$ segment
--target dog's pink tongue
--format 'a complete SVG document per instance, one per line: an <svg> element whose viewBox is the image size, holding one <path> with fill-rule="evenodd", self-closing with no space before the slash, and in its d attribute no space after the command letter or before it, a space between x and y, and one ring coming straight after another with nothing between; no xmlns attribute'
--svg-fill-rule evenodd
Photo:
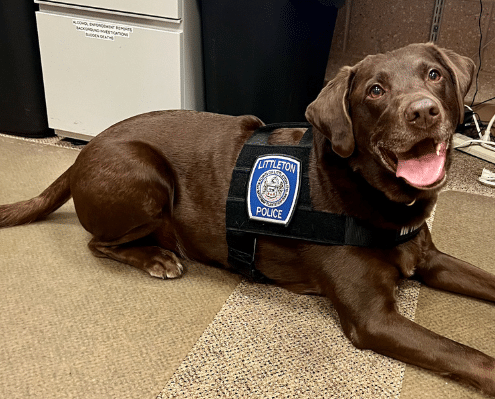
<svg viewBox="0 0 495 399"><path fill-rule="evenodd" d="M440 149L439 156L435 151L426 153L414 158L402 158L399 156L396 175L398 177L402 177L414 186L423 187L433 184L442 178L445 172L444 168L446 157L446 146L443 142Z"/></svg>

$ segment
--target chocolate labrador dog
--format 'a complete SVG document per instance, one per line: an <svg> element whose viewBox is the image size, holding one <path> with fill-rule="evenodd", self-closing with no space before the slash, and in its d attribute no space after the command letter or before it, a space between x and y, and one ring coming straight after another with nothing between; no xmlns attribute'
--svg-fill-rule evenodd
<svg viewBox="0 0 495 399"><path fill-rule="evenodd" d="M257 270L276 284L298 293L324 295L331 299L339 315L343 331L357 348L369 349L471 385L490 395L495 395L495 358L436 334L399 315L396 306L396 286L401 278L414 278L429 286L495 302L495 277L480 269L436 250L425 221L435 205L438 193L446 180L451 161L453 132L464 116L463 99L470 86L475 64L469 59L431 44L416 44L385 54L370 56L352 67L344 67L307 108L306 116L313 129L313 142L309 159L309 183L311 202L314 210L355 218L377 228L398 231L416 229L417 233L406 242L387 247L366 247L350 245L327 245L281 237L259 236L256 241L255 263ZM72 197L80 223L94 236L88 246L96 256L107 257L132 265L160 278L176 278L183 273L182 259L191 259L207 264L229 267L226 234L226 202L236 160L244 144L263 123L253 115L236 117L188 111L162 111L139 115L114 125L93 139L81 152L74 164L37 198L0 207L0 227L13 226L44 218ZM269 140L289 146L297 144L302 135L300 130L285 129L274 132Z"/></svg>

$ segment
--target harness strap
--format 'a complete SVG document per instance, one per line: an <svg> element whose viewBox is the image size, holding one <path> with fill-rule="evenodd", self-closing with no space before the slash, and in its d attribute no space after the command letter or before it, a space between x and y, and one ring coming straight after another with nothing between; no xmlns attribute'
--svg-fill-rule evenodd
<svg viewBox="0 0 495 399"><path fill-rule="evenodd" d="M309 182L309 159L312 146L312 132L310 123L267 124L254 132L241 151L234 169L226 206L226 221L229 264L243 275L257 282L270 282L255 268L255 256L257 236L261 235L301 240L323 245L348 245L364 247L392 247L405 242L416 236L420 228L396 230L383 229L372 226L367 222L344 215L312 210ZM267 154L282 154L291 156L301 161L301 184L298 201L293 215L288 225L277 224L264 221L254 220L248 217L246 196L251 170L257 158ZM276 146L268 144L268 139L274 129L287 128L307 128L298 146Z"/></svg>

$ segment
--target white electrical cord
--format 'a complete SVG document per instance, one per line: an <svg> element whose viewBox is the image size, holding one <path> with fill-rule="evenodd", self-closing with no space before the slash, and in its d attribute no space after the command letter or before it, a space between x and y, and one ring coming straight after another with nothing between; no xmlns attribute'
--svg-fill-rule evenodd
<svg viewBox="0 0 495 399"><path fill-rule="evenodd" d="M486 169L483 169L482 173L478 180L483 184L493 187L495 187L495 173L492 172Z"/></svg>
<svg viewBox="0 0 495 399"><path fill-rule="evenodd" d="M455 146L454 148L460 148L473 144L479 144L485 148L495 151L495 142L487 141L483 139L471 139L473 140L468 140L462 143Z"/></svg>
<svg viewBox="0 0 495 399"><path fill-rule="evenodd" d="M488 143L492 144L494 143L490 141L490 135L491 129L495 121L495 114L494 114L491 119L488 125L482 140L486 142L481 144L483 147L492 150L495 148L486 146Z"/></svg>
<svg viewBox="0 0 495 399"><path fill-rule="evenodd" d="M454 148L460 148L474 144L479 144L484 148L490 150L495 151L495 142L490 141L490 132L492 127L495 122L495 114L491 119L484 134L482 132L478 122L475 114L471 107L465 105L466 108L473 112L473 119L475 123L480 139L468 140L462 143L455 146Z"/></svg>
<svg viewBox="0 0 495 399"><path fill-rule="evenodd" d="M466 108L473 112L473 119L477 129L480 139L468 140L454 147L455 148L460 148L474 144L479 144L484 148L495 152L495 142L490 141L490 135L491 129L495 122L495 114L491 119L486 129L484 135L482 132L475 114L471 107L465 105ZM478 179L482 184L492 187L495 187L495 173L492 172L484 168L481 175Z"/></svg>

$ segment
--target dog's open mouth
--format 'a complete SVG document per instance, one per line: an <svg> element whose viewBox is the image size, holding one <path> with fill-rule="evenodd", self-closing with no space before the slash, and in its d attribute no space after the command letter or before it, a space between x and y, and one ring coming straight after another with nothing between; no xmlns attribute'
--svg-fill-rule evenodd
<svg viewBox="0 0 495 399"><path fill-rule="evenodd" d="M445 166L448 144L447 142L436 143L431 139L426 139L413 146L409 151L402 153L396 154L391 151L384 149L381 150L382 158L395 173L398 178L402 178L408 182L412 186L423 189L432 188L436 187L445 178Z"/></svg>

